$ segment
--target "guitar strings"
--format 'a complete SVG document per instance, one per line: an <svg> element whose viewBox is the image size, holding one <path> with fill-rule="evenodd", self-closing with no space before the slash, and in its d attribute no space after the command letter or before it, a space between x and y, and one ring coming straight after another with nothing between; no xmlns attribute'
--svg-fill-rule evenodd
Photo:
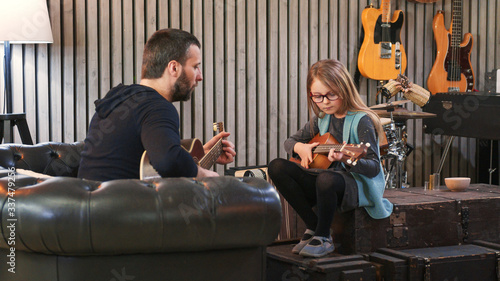
<svg viewBox="0 0 500 281"><path fill-rule="evenodd" d="M209 167L206 167L207 163L208 163L212 164L209 166L211 166L214 161L215 160L219 157L222 152L222 139L219 139L212 149L199 161L199 165L202 167L206 169L211 168Z"/></svg>
<svg viewBox="0 0 500 281"><path fill-rule="evenodd" d="M461 10L462 12L461 1L463 0L454 0L452 15L452 31L451 40L452 58L450 62L451 64L450 69L451 67L451 85L454 90L460 87L459 83L461 79L460 60L460 54L461 32L462 28L461 24Z"/></svg>
<svg viewBox="0 0 500 281"><path fill-rule="evenodd" d="M322 145L318 147L315 148L313 152L314 153L324 152L328 151L333 148L335 150L341 150L343 146L342 144L332 144L330 145Z"/></svg>

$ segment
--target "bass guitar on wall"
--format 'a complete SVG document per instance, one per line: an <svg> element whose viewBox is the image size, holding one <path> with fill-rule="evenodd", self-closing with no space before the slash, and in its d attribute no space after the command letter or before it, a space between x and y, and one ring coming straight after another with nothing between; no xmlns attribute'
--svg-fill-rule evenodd
<svg viewBox="0 0 500 281"><path fill-rule="evenodd" d="M400 10L396 10L391 19L390 15L391 7L391 0L382 0L380 9L376 9L371 5L364 9L361 16L364 33L364 38L358 56L358 67L361 74L365 77L376 80L383 80L396 79L398 75L404 73L406 69L407 60L405 51L401 43L400 35L404 20L404 13Z"/></svg>
<svg viewBox="0 0 500 281"><path fill-rule="evenodd" d="M444 23L444 18L443 11L438 11L433 20L433 28L437 51L435 60L427 81L428 90L433 94L445 92L469 92L473 90L474 86L474 73L471 65L470 58L473 41L472 33L466 33L462 41L462 0L453 0L452 7L452 20L450 30L446 30Z"/></svg>

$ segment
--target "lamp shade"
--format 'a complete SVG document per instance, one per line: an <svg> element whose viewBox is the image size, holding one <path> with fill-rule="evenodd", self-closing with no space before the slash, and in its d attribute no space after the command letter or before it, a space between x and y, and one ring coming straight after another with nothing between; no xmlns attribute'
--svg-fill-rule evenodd
<svg viewBox="0 0 500 281"><path fill-rule="evenodd" d="M46 0L23 0L19 1L11 0L0 0L0 42L10 41L11 44L36 43L52 43L53 39Z"/></svg>

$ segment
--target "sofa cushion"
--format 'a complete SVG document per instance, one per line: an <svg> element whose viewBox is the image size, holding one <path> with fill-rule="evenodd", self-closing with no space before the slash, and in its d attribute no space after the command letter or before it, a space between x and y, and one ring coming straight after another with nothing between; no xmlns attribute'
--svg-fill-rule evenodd
<svg viewBox="0 0 500 281"><path fill-rule="evenodd" d="M0 145L0 166L6 168L12 167L19 168L53 176L67 176L76 177L80 161L80 154L83 149L83 142L68 143L50 142L33 145L15 144L4 144Z"/></svg>
<svg viewBox="0 0 500 281"><path fill-rule="evenodd" d="M16 250L48 254L69 255L110 255L121 254L183 252L264 246L273 242L280 228L281 208L279 196L273 187L264 180L253 178L238 179L233 177L204 178L198 181L190 178L166 178L147 182L136 180L112 180L103 183L68 177L56 177L44 180L25 180L26 187L16 179L14 189L16 227ZM9 177L0 178L0 215L5 220L9 215L8 197ZM0 239L7 242L10 231L7 224L2 224ZM9 247L4 243L0 243L1 248Z"/></svg>

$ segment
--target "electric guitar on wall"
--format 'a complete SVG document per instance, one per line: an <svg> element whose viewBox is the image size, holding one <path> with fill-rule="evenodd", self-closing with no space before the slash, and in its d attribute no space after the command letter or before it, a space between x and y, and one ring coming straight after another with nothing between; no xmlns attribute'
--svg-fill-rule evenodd
<svg viewBox="0 0 500 281"><path fill-rule="evenodd" d="M473 90L474 86L474 75L470 60L471 50L473 43L473 39L471 33L466 33L462 41L462 0L453 0L452 7L452 18L450 30L446 30L444 23L444 18L443 11L438 11L433 20L433 28L437 51L436 58L428 78L427 83L428 90L433 94L445 92L469 92Z"/></svg>
<svg viewBox="0 0 500 281"><path fill-rule="evenodd" d="M321 144L313 148L313 159L311 163L309 163L309 168L326 169L330 166L332 162L328 160L328 156L330 149L334 149L337 152L341 152L345 155L343 161L351 165L356 165L358 159L365 156L370 145L369 143L365 144L340 144L330 133L326 133L322 135L317 134L309 143L313 143L317 142ZM289 160L295 163L300 164L301 160L298 158L291 157Z"/></svg>
<svg viewBox="0 0 500 281"><path fill-rule="evenodd" d="M401 43L400 33L404 20L404 13L400 10L396 10L391 19L390 15L391 5L391 0L382 0L380 9L376 9L371 5L364 9L361 16L364 33L364 38L358 56L358 67L361 74L365 77L376 80L383 80L396 79L398 75L404 73L406 69L407 60L405 51Z"/></svg>
<svg viewBox="0 0 500 281"><path fill-rule="evenodd" d="M181 146L192 156L194 161L201 167L206 169L210 169L216 162L219 157L223 151L222 138L218 140L214 146L206 154L203 148L203 144L200 140L195 138L196 139L191 139L181 140ZM151 164L146 150L144 152L141 159L140 168L140 180L151 178L156 178L161 177ZM213 124L214 130L219 133L223 131L224 127L222 122L218 122Z"/></svg>

